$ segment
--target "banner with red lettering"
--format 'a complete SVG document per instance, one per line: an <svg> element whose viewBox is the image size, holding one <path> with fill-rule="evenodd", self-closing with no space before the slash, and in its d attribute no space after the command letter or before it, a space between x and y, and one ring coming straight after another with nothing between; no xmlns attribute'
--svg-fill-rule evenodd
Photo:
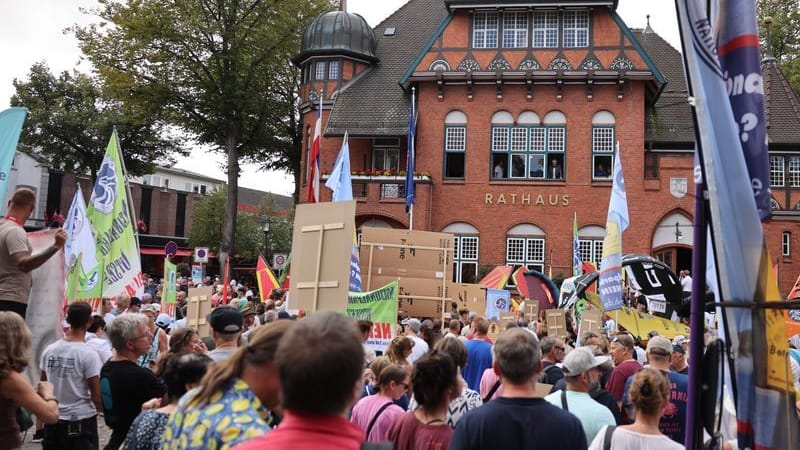
<svg viewBox="0 0 800 450"><path fill-rule="evenodd" d="M382 287L368 292L349 292L347 308L347 315L360 320L369 320L373 322L373 327L366 344L375 351L385 352L393 337L398 313L398 281L394 281Z"/></svg>

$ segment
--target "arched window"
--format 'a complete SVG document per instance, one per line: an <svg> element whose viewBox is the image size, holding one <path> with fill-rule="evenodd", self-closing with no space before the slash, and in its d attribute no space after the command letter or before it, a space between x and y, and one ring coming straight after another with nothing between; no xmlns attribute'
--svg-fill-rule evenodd
<svg viewBox="0 0 800 450"><path fill-rule="evenodd" d="M476 228L469 224L461 222L457 222L449 225L442 230L442 232L450 233L454 235L453 271L453 281L459 283L477 283L479 251L479 232Z"/></svg>
<svg viewBox="0 0 800 450"><path fill-rule="evenodd" d="M599 111L593 116L592 123L592 172L594 180L611 180L613 168L613 162L615 143L615 118L609 111Z"/></svg>
<svg viewBox="0 0 800 450"><path fill-rule="evenodd" d="M465 178L465 165L467 117L462 111L451 111L446 115L445 120L444 159L444 178L461 179Z"/></svg>
<svg viewBox="0 0 800 450"><path fill-rule="evenodd" d="M520 224L513 227L507 232L506 253L506 264L515 266L515 271L518 266L524 266L528 269L531 269L543 272L545 265L545 234L542 229L532 224Z"/></svg>
<svg viewBox="0 0 800 450"><path fill-rule="evenodd" d="M588 225L578 230L579 250L580 257L582 262L590 262L594 264L596 269L599 269L602 257L603 242L605 235L605 228L594 225Z"/></svg>
<svg viewBox="0 0 800 450"><path fill-rule="evenodd" d="M515 121L509 112L501 111L494 114L492 118L491 165L493 179L564 180L564 163L566 119L562 112L555 111L548 113L544 119L544 126L538 115L531 111L523 111Z"/></svg>

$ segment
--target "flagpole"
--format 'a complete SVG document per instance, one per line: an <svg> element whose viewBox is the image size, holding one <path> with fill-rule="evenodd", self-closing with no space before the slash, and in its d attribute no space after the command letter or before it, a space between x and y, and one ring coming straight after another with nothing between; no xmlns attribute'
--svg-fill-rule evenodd
<svg viewBox="0 0 800 450"><path fill-rule="evenodd" d="M407 161L414 164L407 164L406 170L407 172L406 180L411 180L411 183L406 182L406 189L407 205L408 203L408 189L410 185L413 186L414 181L415 159L415 151L416 119L414 116L416 115L415 104L415 87L412 87L411 108L410 110L411 114L409 121L409 130L407 148L408 153L407 157ZM409 206L409 231L413 231L413 210L415 201L414 197ZM415 191L414 187L411 188Z"/></svg>
<svg viewBox="0 0 800 450"><path fill-rule="evenodd" d="M123 172L123 180L125 184L129 207L129 215L131 216L131 220L137 251L137 257L141 258L137 220L135 216L135 211L132 194L130 188L130 184L127 178L128 173L125 165L124 158L116 127L113 127L113 134L116 141L116 145L120 162Z"/></svg>

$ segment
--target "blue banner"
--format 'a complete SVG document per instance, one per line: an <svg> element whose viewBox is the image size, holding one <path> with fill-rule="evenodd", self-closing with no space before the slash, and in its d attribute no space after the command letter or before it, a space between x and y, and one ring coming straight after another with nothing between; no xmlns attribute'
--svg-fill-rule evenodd
<svg viewBox="0 0 800 450"><path fill-rule="evenodd" d="M413 92L412 93L410 108L410 113L408 134L406 173L405 189L406 199L406 211L408 212L415 202L415 183L414 179L415 163L415 139L416 129L415 98Z"/></svg>
<svg viewBox="0 0 800 450"><path fill-rule="evenodd" d="M6 205L6 199L7 185L13 160L15 154L22 128L27 112L26 108L17 107L13 107L0 112L0 203L2 206L0 209L4 210Z"/></svg>
<svg viewBox="0 0 800 450"><path fill-rule="evenodd" d="M509 312L510 306L510 291L499 289L487 289L486 298L486 320L499 320L501 312Z"/></svg>
<svg viewBox="0 0 800 450"><path fill-rule="evenodd" d="M622 308L623 304L622 277L621 267L622 257L622 232L629 226L629 219L625 185L618 143L614 158L613 180L606 225L606 233L603 243L603 249L598 284L598 291L605 311L612 311Z"/></svg>

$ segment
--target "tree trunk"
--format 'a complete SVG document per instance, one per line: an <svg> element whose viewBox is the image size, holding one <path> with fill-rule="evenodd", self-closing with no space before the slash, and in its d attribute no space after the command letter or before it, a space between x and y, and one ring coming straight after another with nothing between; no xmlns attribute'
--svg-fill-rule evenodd
<svg viewBox="0 0 800 450"><path fill-rule="evenodd" d="M223 226L222 238L220 243L219 260L222 277L224 280L226 264L225 263L232 253L235 245L235 234L238 206L238 179L239 169L237 143L237 138L230 135L227 139L227 173L228 177L227 184L227 196ZM227 275L231 276L230 271Z"/></svg>

